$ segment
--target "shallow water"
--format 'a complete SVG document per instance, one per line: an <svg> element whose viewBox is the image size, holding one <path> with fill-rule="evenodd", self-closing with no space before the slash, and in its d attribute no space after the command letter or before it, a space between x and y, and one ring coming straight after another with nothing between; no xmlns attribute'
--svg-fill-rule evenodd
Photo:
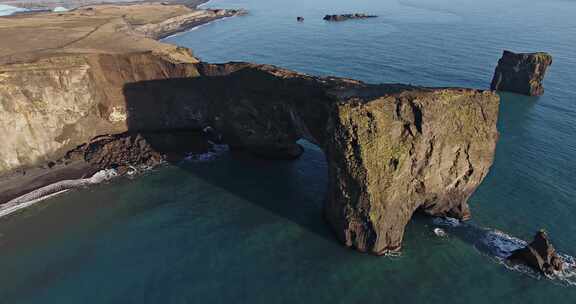
<svg viewBox="0 0 576 304"><path fill-rule="evenodd" d="M443 0L375 0L337 1L226 0L210 2L207 7L240 7L250 9L250 15L222 20L165 40L191 48L204 60L214 62L239 60L273 64L317 75L338 75L373 82L403 82L421 85L487 88L503 48L519 51L549 51L555 58L545 82L546 94L538 99L503 93L499 124L500 136L495 163L489 175L470 201L474 218L472 224L448 229L449 238L438 238L431 230L440 225L426 218L415 217L407 229L402 256L380 258L356 253L339 245L321 219L321 205L326 189L326 166L322 153L310 144L302 158L293 162L269 162L225 153L211 161L191 162L159 168L143 176L64 195L0 223L0 303L329 303L573 303L576 299L576 287L570 287L570 280L550 280L503 266L498 259L499 250L517 242L493 229L527 240L541 227L549 231L558 250L576 257L576 123L576 53L576 1L501 1ZM380 18L329 24L320 19L327 13L361 12L379 14ZM296 23L296 16L304 16L305 23Z"/></svg>

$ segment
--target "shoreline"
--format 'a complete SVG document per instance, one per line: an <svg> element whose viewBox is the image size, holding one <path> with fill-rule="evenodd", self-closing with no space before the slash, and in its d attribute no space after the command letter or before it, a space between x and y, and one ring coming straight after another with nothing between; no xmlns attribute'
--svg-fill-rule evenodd
<svg viewBox="0 0 576 304"><path fill-rule="evenodd" d="M201 20L193 22L189 24L184 25L184 26L173 31L164 32L155 37L154 39L160 42L165 43L161 40L183 34L190 31L201 27L208 24L222 20L234 17L247 15L247 12L244 10L225 10L230 13L225 15L219 16L205 20Z"/></svg>
<svg viewBox="0 0 576 304"><path fill-rule="evenodd" d="M132 5L158 3L166 3L170 5L183 5L193 9L201 9L198 7L209 2L211 0L167 0L163 1L155 0L86 0L82 1L72 0L55 1L39 0L0 0L0 5L6 5L18 8L27 9L31 11L23 13L51 12L54 8L63 7L69 10L77 9L83 7L97 5Z"/></svg>
<svg viewBox="0 0 576 304"><path fill-rule="evenodd" d="M172 44L164 41L166 39L179 36L184 34L198 29L209 24L225 20L229 18L246 15L248 13L247 12L239 15L227 16L222 17L213 19L213 20L196 24L189 28L185 29L183 29L174 33L163 36L157 39L158 41L169 44Z"/></svg>

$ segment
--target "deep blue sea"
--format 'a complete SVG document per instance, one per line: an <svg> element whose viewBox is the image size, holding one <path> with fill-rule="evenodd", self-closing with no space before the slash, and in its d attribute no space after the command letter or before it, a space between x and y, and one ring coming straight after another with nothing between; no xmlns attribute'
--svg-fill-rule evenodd
<svg viewBox="0 0 576 304"><path fill-rule="evenodd" d="M563 304L576 303L576 272L566 272L562 278L548 279L524 269L512 269L501 262L502 254L530 239L538 228L546 228L558 250L570 261L576 254L576 1L566 0L245 0L210 1L205 7L248 8L249 15L221 20L169 38L165 41L192 48L197 56L208 62L247 61L272 64L316 75L335 75L375 82L399 82L430 86L460 86L487 89L502 50L551 52L555 59L545 81L546 93L541 98L502 94L499 122L500 137L495 162L487 178L470 200L473 216L472 222L453 227L429 218L417 217L408 225L402 255L394 257L374 257L341 247L321 218L321 205L327 188L326 164L321 150L307 143L303 158L292 162L262 161L240 154L223 153L208 161L190 161L157 169L133 179L123 177L120 181L62 195L18 215L0 221L0 303L436 303L482 303ZM350 12L377 14L379 18L330 24L321 19L326 14ZM441 239L432 232L435 227L444 227L450 236ZM303 23L296 22L297 15L306 18Z"/></svg>

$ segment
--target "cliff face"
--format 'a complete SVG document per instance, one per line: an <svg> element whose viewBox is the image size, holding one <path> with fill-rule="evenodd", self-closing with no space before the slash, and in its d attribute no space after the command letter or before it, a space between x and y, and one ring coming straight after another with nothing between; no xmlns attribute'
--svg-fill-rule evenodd
<svg viewBox="0 0 576 304"><path fill-rule="evenodd" d="M71 56L46 59L31 63L0 66L0 139L3 143L0 147L0 172L5 172L16 168L32 166L60 157L66 152L98 135L110 133L120 133L128 130L126 119L127 114L123 88L124 84L144 80L161 79L194 75L195 71L191 66L175 63L149 53L125 55L101 55ZM178 111L174 111L173 120L178 119Z"/></svg>
<svg viewBox="0 0 576 304"><path fill-rule="evenodd" d="M502 57L499 61L491 85L491 90L507 91L530 96L539 96L544 94L544 88L542 83L547 69L552 63L552 57L546 53L515 53L508 51L504 51Z"/></svg>
<svg viewBox="0 0 576 304"><path fill-rule="evenodd" d="M463 219L470 217L467 200L486 175L492 163L498 134L496 128L499 98L493 93L466 89L435 89L396 85L371 85L348 79L312 77L273 67L240 63L213 65L203 63L196 65L200 76L195 78L137 83L128 85L125 90L127 96L141 105L148 103L167 103L185 96L197 111L198 124L213 126L233 148L245 149L259 156L291 159L298 150L296 142L301 137L319 145L326 153L329 169L329 194L325 206L325 216L342 242L361 251L382 254L400 249L404 228L414 212L419 209L431 215L447 215ZM135 113L146 112L133 107ZM168 89L169 93L153 94ZM137 119L129 124L138 124Z"/></svg>
<svg viewBox="0 0 576 304"><path fill-rule="evenodd" d="M215 129L232 148L248 150L261 157L292 159L302 151L296 142L301 137L319 145L326 153L329 169L329 194L325 206L325 217L342 242L361 251L382 254L400 249L405 225L417 209L432 214L467 218L469 213L466 201L485 176L492 162L497 138L498 97L493 93L467 89L425 88L400 85L371 85L349 79L313 77L269 66L243 63L231 63L222 65L182 63L151 53L137 53L124 55L91 55L47 59L36 63L5 66L0 71L3 80L0 92L0 128L4 145L0 146L0 171L35 165L41 162L60 158L98 135L125 132L151 132L181 130L200 130L208 125ZM110 160L123 159L156 159L154 139L146 137L148 158L131 153L119 154L112 149L133 148L139 140L107 141L102 145L85 145L91 157L110 166Z"/></svg>

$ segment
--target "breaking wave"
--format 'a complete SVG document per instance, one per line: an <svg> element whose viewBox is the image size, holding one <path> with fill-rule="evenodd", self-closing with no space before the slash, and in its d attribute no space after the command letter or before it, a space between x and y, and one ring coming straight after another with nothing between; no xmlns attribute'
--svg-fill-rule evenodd
<svg viewBox="0 0 576 304"><path fill-rule="evenodd" d="M198 153L189 153L184 159L184 161L193 162L202 162L211 161L228 152L229 150L229 146L224 144L217 144L211 143L211 146L208 152L204 153L196 154Z"/></svg>
<svg viewBox="0 0 576 304"><path fill-rule="evenodd" d="M435 226L442 227L448 234L460 239L467 243L471 244L477 251L486 256L510 270L519 272L539 280L540 279L546 278L557 284L576 287L576 258L570 255L558 251L558 253L564 264L564 269L549 276L545 276L538 272L523 264L511 263L506 259L516 250L525 247L528 243L523 240L496 229L482 227L466 222L462 222L453 218L434 218L432 221Z"/></svg>

